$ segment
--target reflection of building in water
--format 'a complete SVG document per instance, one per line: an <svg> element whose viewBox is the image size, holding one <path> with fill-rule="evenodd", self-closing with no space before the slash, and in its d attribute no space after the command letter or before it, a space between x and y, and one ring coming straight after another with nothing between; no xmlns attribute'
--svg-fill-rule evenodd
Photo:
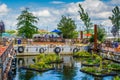
<svg viewBox="0 0 120 80"><path fill-rule="evenodd" d="M64 64L62 65L69 67L73 67L74 65L74 61L72 56L64 56L63 58Z"/></svg>
<svg viewBox="0 0 120 80"><path fill-rule="evenodd" d="M17 58L18 62L17 60L18 66L18 67L27 66L31 64L34 64L34 58L36 57L32 56L28 56L30 57L19 57Z"/></svg>
<svg viewBox="0 0 120 80"><path fill-rule="evenodd" d="M51 64L53 68L55 68L57 70L63 69L63 64L61 63L59 64Z"/></svg>

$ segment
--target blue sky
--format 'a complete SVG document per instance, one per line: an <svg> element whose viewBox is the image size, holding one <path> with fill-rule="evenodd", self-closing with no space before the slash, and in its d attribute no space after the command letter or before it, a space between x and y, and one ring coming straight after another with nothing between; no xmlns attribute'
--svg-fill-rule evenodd
<svg viewBox="0 0 120 80"><path fill-rule="evenodd" d="M43 29L51 31L52 30L56 28L57 28L57 24L58 24L60 20L62 15L65 15L71 17L75 22L77 26L77 30L83 29L84 25L82 21L80 19L78 12L79 9L78 4L80 3L85 10L86 11L88 12L91 19L91 22L94 24L100 24L104 25L107 29L110 29L112 25L108 17L112 15L112 10L115 6L119 6L120 8L120 0L0 0L0 20L3 20L6 26L6 29L16 29L16 26L17 22L16 18L20 15L21 11L22 10L26 7L29 7L30 12L32 12L35 16L39 17L40 20L39 20L37 25L39 29Z"/></svg>

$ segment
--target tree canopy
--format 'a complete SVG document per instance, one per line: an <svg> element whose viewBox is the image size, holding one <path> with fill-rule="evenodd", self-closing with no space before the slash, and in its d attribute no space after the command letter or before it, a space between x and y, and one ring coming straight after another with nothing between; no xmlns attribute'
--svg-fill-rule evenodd
<svg viewBox="0 0 120 80"><path fill-rule="evenodd" d="M21 36L25 36L27 38L31 38L33 34L38 32L38 29L36 25L35 27L35 23L37 23L39 19L33 15L33 14L29 12L27 8L26 9L22 11L20 15L19 15L17 19L18 21L17 26L18 30L18 34Z"/></svg>
<svg viewBox="0 0 120 80"><path fill-rule="evenodd" d="M112 17L111 15L109 18L111 21L113 25L113 27L111 31L114 37L115 36L116 36L117 33L119 37L120 22L120 11L118 6L116 6L112 11L113 15L112 13Z"/></svg>
<svg viewBox="0 0 120 80"><path fill-rule="evenodd" d="M78 33L76 31L76 25L74 20L71 20L73 19L65 16L62 16L62 18L59 23L58 25L58 29L61 30L62 34L63 34L63 38L69 38L69 39L78 37Z"/></svg>

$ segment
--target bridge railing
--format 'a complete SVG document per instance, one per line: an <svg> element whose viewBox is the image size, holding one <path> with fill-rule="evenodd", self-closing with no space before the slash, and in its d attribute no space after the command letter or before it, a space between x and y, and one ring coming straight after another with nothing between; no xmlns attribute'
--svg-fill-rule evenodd
<svg viewBox="0 0 120 80"><path fill-rule="evenodd" d="M7 74L8 72L6 72L6 69L7 69L10 58L13 58L11 57L15 54L13 46L13 42L9 42L8 46L5 46L5 48L2 52L0 58L0 67L1 71L0 74L1 72L1 77L2 79L0 79L1 80L3 80L3 76L5 75L3 75L5 71Z"/></svg>

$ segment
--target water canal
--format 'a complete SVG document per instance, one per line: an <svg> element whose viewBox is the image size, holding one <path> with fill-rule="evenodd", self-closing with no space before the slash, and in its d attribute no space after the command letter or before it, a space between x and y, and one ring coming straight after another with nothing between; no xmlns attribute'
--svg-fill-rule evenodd
<svg viewBox="0 0 120 80"><path fill-rule="evenodd" d="M17 57L17 70L16 75L15 75L13 80L113 80L113 77L111 76L100 78L95 77L87 74L80 71L81 66L82 68L81 63L81 61L76 59L72 59L74 58L72 56L65 55L60 57L63 57L64 63L60 64L52 64L55 69L54 70L50 70L45 72L39 73L39 72L27 70L19 69L19 67L24 66L26 66L30 64L34 63L33 58L34 58L33 56L25 57Z"/></svg>

